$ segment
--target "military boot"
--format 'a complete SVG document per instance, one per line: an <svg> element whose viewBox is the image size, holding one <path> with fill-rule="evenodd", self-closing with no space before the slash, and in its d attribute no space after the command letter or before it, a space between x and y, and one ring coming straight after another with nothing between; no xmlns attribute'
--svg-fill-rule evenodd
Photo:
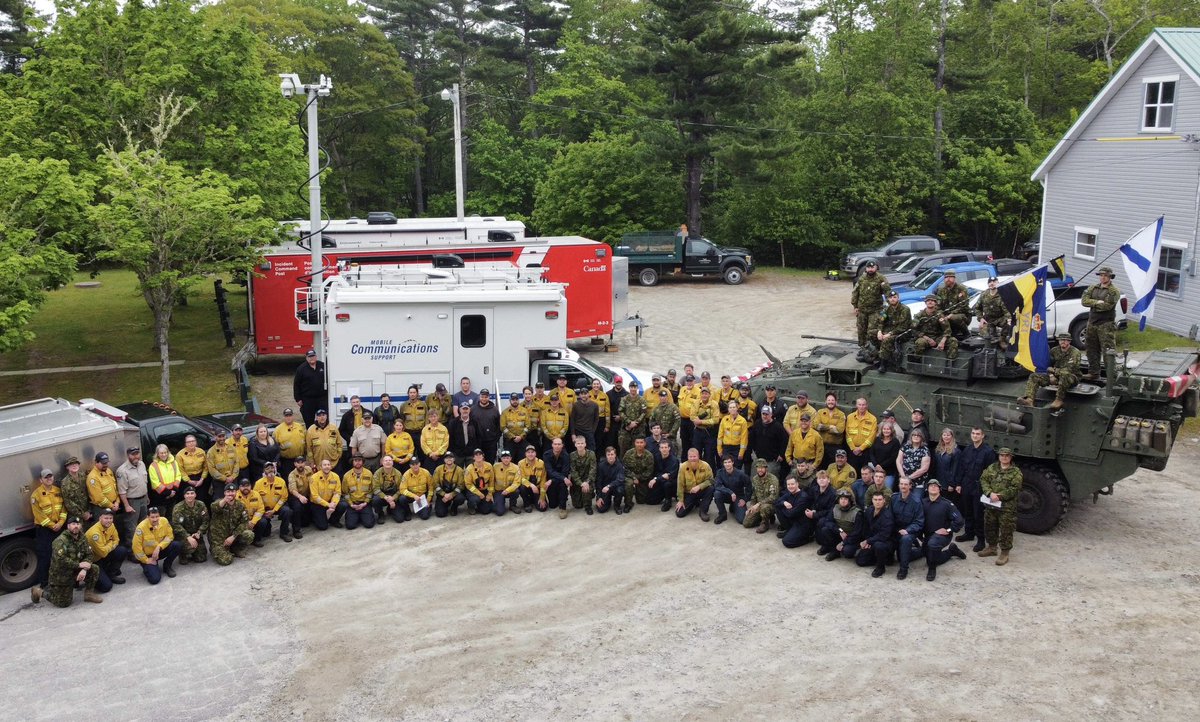
<svg viewBox="0 0 1200 722"><path fill-rule="evenodd" d="M568 516L568 510L564 507L559 510L559 518L562 519L566 519Z"/></svg>
<svg viewBox="0 0 1200 722"><path fill-rule="evenodd" d="M98 594L94 591L88 590L84 592L83 598L84 602L91 603L103 603L103 598Z"/></svg>
<svg viewBox="0 0 1200 722"><path fill-rule="evenodd" d="M1063 407L1064 403L1062 399L1056 397L1052 403L1047 407L1054 410L1059 409Z"/></svg>
<svg viewBox="0 0 1200 722"><path fill-rule="evenodd" d="M43 595L43 588L39 585L35 585L30 589L31 593L31 598L33 603L40 603Z"/></svg>
<svg viewBox="0 0 1200 722"><path fill-rule="evenodd" d="M994 563L998 566L1002 566L1007 564L1009 560L1009 550L1000 550L999 555Z"/></svg>
<svg viewBox="0 0 1200 722"><path fill-rule="evenodd" d="M888 369L887 361L881 358L878 362L876 366L877 371L881 374L886 374Z"/></svg>
<svg viewBox="0 0 1200 722"><path fill-rule="evenodd" d="M997 549L997 545L991 544L982 550L977 553L979 557L989 557L996 556L998 552Z"/></svg>
<svg viewBox="0 0 1200 722"><path fill-rule="evenodd" d="M1016 399L1016 404L1023 406L1033 406L1032 399L1028 396L1023 396Z"/></svg>
<svg viewBox="0 0 1200 722"><path fill-rule="evenodd" d="M670 499L665 499L660 506L660 512L667 512L671 508L672 504Z"/></svg>
<svg viewBox="0 0 1200 722"><path fill-rule="evenodd" d="M771 521L764 521L757 527L756 532L758 534L763 534L770 530L771 526Z"/></svg>

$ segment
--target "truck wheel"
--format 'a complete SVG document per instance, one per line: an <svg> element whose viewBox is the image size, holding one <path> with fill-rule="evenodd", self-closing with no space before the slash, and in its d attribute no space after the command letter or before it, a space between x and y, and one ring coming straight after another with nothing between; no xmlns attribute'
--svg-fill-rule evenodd
<svg viewBox="0 0 1200 722"><path fill-rule="evenodd" d="M659 274L654 268L643 268L638 275L639 283L643 286L649 287L654 286L659 282Z"/></svg>
<svg viewBox="0 0 1200 722"><path fill-rule="evenodd" d="M1043 534L1052 530L1066 514L1069 504L1070 496L1066 483L1059 473L1047 466L1035 463L1018 463L1025 479L1017 498L1017 531L1029 534Z"/></svg>
<svg viewBox="0 0 1200 722"><path fill-rule="evenodd" d="M732 265L723 270L723 279L726 284L731 285L739 285L744 281L745 277L744 271L740 266Z"/></svg>
<svg viewBox="0 0 1200 722"><path fill-rule="evenodd" d="M37 568L37 563L34 540L29 537L19 537L0 543L0 590L7 592L14 592L28 587L33 583Z"/></svg>
<svg viewBox="0 0 1200 722"><path fill-rule="evenodd" d="M1082 316L1072 322L1069 328L1069 333L1072 339L1072 345L1078 349L1083 350L1085 347L1085 335L1087 323L1086 316Z"/></svg>

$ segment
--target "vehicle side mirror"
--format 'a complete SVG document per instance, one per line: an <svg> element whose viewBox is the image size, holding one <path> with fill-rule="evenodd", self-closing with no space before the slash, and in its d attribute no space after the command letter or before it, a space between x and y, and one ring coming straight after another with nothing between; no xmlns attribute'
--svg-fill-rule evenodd
<svg viewBox="0 0 1200 722"><path fill-rule="evenodd" d="M711 257L715 257L719 254L718 253L716 249L712 247L709 247L706 255Z"/></svg>

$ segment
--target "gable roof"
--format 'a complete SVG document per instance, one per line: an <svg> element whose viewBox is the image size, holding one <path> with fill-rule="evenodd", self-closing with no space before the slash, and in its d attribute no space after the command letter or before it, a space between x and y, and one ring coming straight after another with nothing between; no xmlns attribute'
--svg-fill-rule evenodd
<svg viewBox="0 0 1200 722"><path fill-rule="evenodd" d="M1136 71L1155 49L1161 48L1196 84L1200 86L1200 28L1156 28L1127 60L1118 71L1092 100L1079 117L1031 176L1031 180L1042 180L1052 167L1079 137L1083 130L1093 118Z"/></svg>

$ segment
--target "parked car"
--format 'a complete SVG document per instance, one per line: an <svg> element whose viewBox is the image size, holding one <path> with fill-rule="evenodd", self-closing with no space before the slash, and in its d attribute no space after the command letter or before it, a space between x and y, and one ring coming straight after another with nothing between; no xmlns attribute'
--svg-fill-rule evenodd
<svg viewBox="0 0 1200 722"><path fill-rule="evenodd" d="M1040 240L1035 239L1026 242L1020 246L1018 255L1031 262L1036 263L1040 256Z"/></svg>
<svg viewBox="0 0 1200 722"><path fill-rule="evenodd" d="M840 269L853 280L862 272L867 262L873 259L878 265L880 272L891 271L901 262L914 255L941 251L941 243L938 238L922 235L891 237L886 242L877 248L852 250L845 256Z"/></svg>
<svg viewBox="0 0 1200 722"><path fill-rule="evenodd" d="M680 233L672 231L654 231L625 234L614 250L614 255L629 258L629 275L645 287L657 284L661 276L679 273L695 277L718 276L731 285L741 284L755 269L750 251L744 248L722 247L705 238L683 238Z"/></svg>
<svg viewBox="0 0 1200 722"><path fill-rule="evenodd" d="M992 261L992 255L990 251L973 251L958 249L951 249L927 254L903 272L893 271L885 274L888 283L894 288L911 284L916 278L929 269L950 264L958 264L970 262L986 263Z"/></svg>
<svg viewBox="0 0 1200 722"><path fill-rule="evenodd" d="M993 265L986 263L967 262L961 263L944 264L924 271L920 276L907 286L892 286L898 292L902 303L923 299L925 295L935 293L942 287L946 272L951 270L955 272L958 283L963 284L972 280L983 279L985 289L987 279L996 274Z"/></svg>
<svg viewBox="0 0 1200 722"><path fill-rule="evenodd" d="M106 414L115 418L123 416L123 420L138 429L142 449L146 458L151 457L158 444L166 444L173 454L183 448L187 436L194 435L200 448L207 449L212 446L217 430L224 430L229 435L234 424L241 423L247 435L252 435L258 423L266 423L272 430L277 422L261 414L242 412L230 412L194 417L184 416L170 406L160 403L144 401L119 405L114 408L94 401L97 412L104 413L105 406L109 410Z"/></svg>
<svg viewBox="0 0 1200 722"><path fill-rule="evenodd" d="M992 262L995 267L998 276L1014 276L1032 269L1036 264L1030 261L1017 258L1003 258L996 259ZM1036 254L1033 260L1036 261Z"/></svg>

